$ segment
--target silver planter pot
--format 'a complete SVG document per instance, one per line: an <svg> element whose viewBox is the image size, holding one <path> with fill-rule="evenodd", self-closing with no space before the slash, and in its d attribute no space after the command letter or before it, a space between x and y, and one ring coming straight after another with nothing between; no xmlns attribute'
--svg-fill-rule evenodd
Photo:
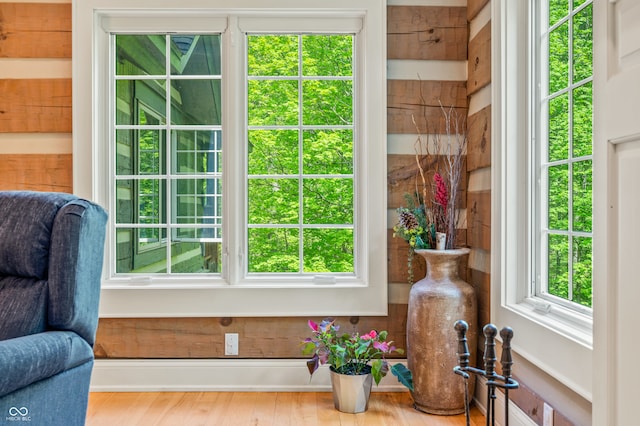
<svg viewBox="0 0 640 426"><path fill-rule="evenodd" d="M330 369L330 374L333 392L334 405L337 410L347 413L359 413L367 410L371 390L373 381L373 377L371 374L353 375L340 374Z"/></svg>

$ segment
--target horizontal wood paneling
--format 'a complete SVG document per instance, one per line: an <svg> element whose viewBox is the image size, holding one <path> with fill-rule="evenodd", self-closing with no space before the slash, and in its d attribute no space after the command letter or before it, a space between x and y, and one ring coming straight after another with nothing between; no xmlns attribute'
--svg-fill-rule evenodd
<svg viewBox="0 0 640 426"><path fill-rule="evenodd" d="M444 122L441 105L447 109L451 107L462 117L466 117L468 112L466 81L432 81L410 80L389 80L387 84L387 133L417 133L416 124L420 133L436 133L444 128Z"/></svg>
<svg viewBox="0 0 640 426"><path fill-rule="evenodd" d="M0 159L0 190L32 190L37 191L72 192L72 154L1 154Z"/></svg>
<svg viewBox="0 0 640 426"><path fill-rule="evenodd" d="M491 247L491 191L480 191L478 192L468 192L467 201L467 216L468 238L468 242L471 247L480 248L484 250L490 251Z"/></svg>
<svg viewBox="0 0 640 426"><path fill-rule="evenodd" d="M484 336L482 333L482 327L491 322L490 302L491 280L489 274L477 270L471 269L469 271L468 282L475 288L478 305L478 323L480 326L478 329L479 333L478 344L478 349L482 351L485 341Z"/></svg>
<svg viewBox="0 0 640 426"><path fill-rule="evenodd" d="M405 195L415 193L417 187L421 193L423 186L416 161L416 155L411 155L391 154L387 156L388 188L388 207L393 209L406 205ZM460 183L458 190L460 195L458 208L466 208L466 203L467 173L464 172L465 168L465 164L463 161L463 170ZM438 156L431 156L421 155L419 159L428 179L432 176L432 172ZM427 181L427 197L431 197L431 181Z"/></svg>
<svg viewBox="0 0 640 426"><path fill-rule="evenodd" d="M489 21L469 43L468 74L468 94L470 95L474 93L491 82L491 24Z"/></svg>
<svg viewBox="0 0 640 426"><path fill-rule="evenodd" d="M2 79L0 85L0 132L67 133L72 132L72 88L71 79Z"/></svg>
<svg viewBox="0 0 640 426"><path fill-rule="evenodd" d="M490 105L475 113L469 117L467 131L468 136L467 157L467 163L468 171L473 171L482 168L487 167L491 165L491 107Z"/></svg>
<svg viewBox="0 0 640 426"><path fill-rule="evenodd" d="M470 21L477 16L477 15L489 2L489 0L467 0L467 20Z"/></svg>
<svg viewBox="0 0 640 426"><path fill-rule="evenodd" d="M467 43L468 33L465 7L430 6L388 6L387 11L387 53L388 59L455 60L467 60Z"/></svg>
<svg viewBox="0 0 640 426"><path fill-rule="evenodd" d="M0 3L0 57L23 58L71 58L72 44L72 31L71 4L38 3Z"/></svg>
<svg viewBox="0 0 640 426"><path fill-rule="evenodd" d="M310 318L317 322L323 318L270 317L260 318L102 318L99 323L95 353L98 358L224 358L224 333L239 333L239 355L232 358L305 358L301 353L300 342L311 335L307 322ZM388 317L337 317L343 331L358 331L364 334L372 329L389 331L389 339L394 341L398 347L405 348L406 320L407 305L399 304L390 304Z"/></svg>

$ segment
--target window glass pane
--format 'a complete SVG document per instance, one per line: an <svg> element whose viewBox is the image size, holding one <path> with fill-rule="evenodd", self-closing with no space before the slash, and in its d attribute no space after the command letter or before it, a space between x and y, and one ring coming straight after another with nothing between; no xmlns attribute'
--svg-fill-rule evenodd
<svg viewBox="0 0 640 426"><path fill-rule="evenodd" d="M171 245L171 269L172 273L198 273L221 272L221 245L214 241L216 238L214 229L202 228L178 228L174 230L173 242ZM216 239L220 240L219 234Z"/></svg>
<svg viewBox="0 0 640 426"><path fill-rule="evenodd" d="M568 14L569 8L569 4L570 0L549 0L549 24L552 25L559 21L562 18Z"/></svg>
<svg viewBox="0 0 640 426"><path fill-rule="evenodd" d="M315 130L315 131L304 131L304 146L303 151L304 173L309 174L353 174L353 130Z"/></svg>
<svg viewBox="0 0 640 426"><path fill-rule="evenodd" d="M166 39L164 35L115 35L116 48L115 67L116 75L165 75L166 55Z"/></svg>
<svg viewBox="0 0 640 426"><path fill-rule="evenodd" d="M573 164L573 175L572 179L573 187L573 231L592 232L592 160L577 162Z"/></svg>
<svg viewBox="0 0 640 426"><path fill-rule="evenodd" d="M303 82L303 123L306 125L348 125L353 123L353 104L352 106L353 93L352 82L349 80L345 81L323 80L311 80Z"/></svg>
<svg viewBox="0 0 640 426"><path fill-rule="evenodd" d="M161 125L166 123L165 110L166 112L165 97L165 80L116 80L116 96L115 113L117 125Z"/></svg>
<svg viewBox="0 0 640 426"><path fill-rule="evenodd" d="M115 175L123 177L116 180L116 223L120 225L133 224L154 224L155 228L117 228L117 272L154 273L180 273L221 272L220 251L222 215L221 65L220 35L173 35L116 35L116 55L113 59L116 67L114 108L115 112ZM160 79L138 77L149 74L164 76ZM167 109L172 119L167 122ZM197 179L192 175L204 175Z"/></svg>
<svg viewBox="0 0 640 426"><path fill-rule="evenodd" d="M176 191L174 213L172 220L177 223L220 223L220 218L218 214L219 205L222 201L220 194L216 194L218 190L218 179L177 179L173 181Z"/></svg>
<svg viewBox="0 0 640 426"><path fill-rule="evenodd" d="M171 74L178 75L221 75L221 39L220 35L187 35L182 34L171 36Z"/></svg>
<svg viewBox="0 0 640 426"><path fill-rule="evenodd" d="M141 179L137 180L127 179L125 180L116 180L116 223L138 223L157 224L161 223L163 213L162 194L166 189L165 181L160 179Z"/></svg>
<svg viewBox="0 0 640 426"><path fill-rule="evenodd" d="M573 81L577 82L592 76L593 72L593 31L592 4L583 9L573 17L573 62L574 74Z"/></svg>
<svg viewBox="0 0 640 426"><path fill-rule="evenodd" d="M554 235L552 234L548 236L548 292L553 295L567 299L569 296L569 286L568 288L569 273L568 266L569 262L568 237L565 235Z"/></svg>
<svg viewBox="0 0 640 426"><path fill-rule="evenodd" d="M542 51L537 60L549 60L542 64L542 72L547 74L549 85L548 93L542 93L541 105L548 108L548 114L541 113L540 117L547 117L548 121L541 123L541 152L547 151L546 159L542 154L540 166L544 177L546 169L547 187L540 193L547 198L540 200L544 219L539 222L543 225L542 232L549 232L546 242L542 242L540 268L548 270L547 282L542 281L539 290L585 306L591 306L591 244L593 199L592 186L593 102L592 84L593 70L593 29L592 2L588 0L546 0L549 10L549 32L547 52ZM576 8L585 5L582 9L576 12Z"/></svg>
<svg viewBox="0 0 640 426"><path fill-rule="evenodd" d="M175 146L175 150L174 173L181 174L195 174L218 173L222 172L221 145L221 131L199 130L180 130L174 132L176 141Z"/></svg>
<svg viewBox="0 0 640 426"><path fill-rule="evenodd" d="M548 228L555 230L568 230L569 222L568 202L569 200L569 178L567 165L549 166L548 175Z"/></svg>
<svg viewBox="0 0 640 426"><path fill-rule="evenodd" d="M299 67L298 53L298 36L294 35L269 35L251 36L247 37L248 43L248 76L297 76Z"/></svg>
<svg viewBox="0 0 640 426"><path fill-rule="evenodd" d="M166 230L158 228L118 228L116 231L116 273L166 273L166 248L163 244L166 239Z"/></svg>
<svg viewBox="0 0 640 426"><path fill-rule="evenodd" d="M299 167L299 157L298 153L299 139L299 134L297 130L251 130L248 136L248 162L249 174L270 175L277 175L294 174L298 173Z"/></svg>
<svg viewBox="0 0 640 426"><path fill-rule="evenodd" d="M573 256L572 260L573 266L573 301L582 305L592 307L592 238L588 237L573 237Z"/></svg>
<svg viewBox="0 0 640 426"><path fill-rule="evenodd" d="M552 94L567 87L569 82L569 26L567 21L553 30L549 35L549 62L548 66L549 78L549 93Z"/></svg>
<svg viewBox="0 0 640 426"><path fill-rule="evenodd" d="M300 268L299 247L298 229L266 228L250 228L248 231L249 253L248 272L298 272Z"/></svg>
<svg viewBox="0 0 640 426"><path fill-rule="evenodd" d="M315 35L313 36L303 36L303 74L306 76L351 76L353 73L353 35Z"/></svg>
<svg viewBox="0 0 640 426"><path fill-rule="evenodd" d="M567 159L569 154L569 107L568 94L566 93L549 100L549 116L548 139L548 161L554 161Z"/></svg>
<svg viewBox="0 0 640 426"><path fill-rule="evenodd" d="M135 173L135 138L136 132L130 129L128 130L117 130L115 140L116 145L115 149L116 159L116 175L130 175Z"/></svg>
<svg viewBox="0 0 640 426"><path fill-rule="evenodd" d="M299 273L338 272L353 272L354 221L353 154L354 147L353 34L335 35L307 34L303 35L262 35L249 37L248 62L248 206L249 243L250 251L248 272L295 272ZM262 228L250 229L256 225L277 225L291 225L290 229ZM270 253L268 263L255 254ZM277 242L269 240L265 235L280 237ZM271 253L281 253L282 259L277 261ZM296 247L282 247L286 243Z"/></svg>
<svg viewBox="0 0 640 426"><path fill-rule="evenodd" d="M592 154L593 122L593 106L592 83L590 82L578 87L573 90L573 156L578 157L587 156Z"/></svg>
<svg viewBox="0 0 640 426"><path fill-rule="evenodd" d="M304 224L353 224L353 183L352 179L328 179L304 179L303 184Z"/></svg>
<svg viewBox="0 0 640 426"><path fill-rule="evenodd" d="M171 118L172 124L179 125L221 125L220 101L221 83L220 79L210 80L204 79L192 80L180 79L171 81L171 89L173 93L179 94L179 96L172 96L171 107Z"/></svg>
<svg viewBox="0 0 640 426"><path fill-rule="evenodd" d="M249 224L295 224L299 222L298 179L250 179L248 191L249 199Z"/></svg>
<svg viewBox="0 0 640 426"><path fill-rule="evenodd" d="M304 272L312 272L316 273L329 272L354 272L354 250L353 246L354 240L353 231L350 229L305 229L303 233L304 245Z"/></svg>
<svg viewBox="0 0 640 426"><path fill-rule="evenodd" d="M165 169L165 164L162 160L162 155L164 151L164 131L158 130L147 130L141 129L137 131L138 149L138 174L157 174L164 173Z"/></svg>
<svg viewBox="0 0 640 426"><path fill-rule="evenodd" d="M248 109L249 125L259 126L260 125L298 125L298 85L297 81L282 80L277 81L267 80L250 80L248 83Z"/></svg>

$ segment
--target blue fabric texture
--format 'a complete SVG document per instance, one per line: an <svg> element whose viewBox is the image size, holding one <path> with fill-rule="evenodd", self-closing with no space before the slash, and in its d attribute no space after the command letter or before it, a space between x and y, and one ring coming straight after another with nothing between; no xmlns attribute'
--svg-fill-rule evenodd
<svg viewBox="0 0 640 426"><path fill-rule="evenodd" d="M42 279L46 278L53 221L61 206L77 197L69 194L45 193L37 193L37 196L30 192L15 191L17 192L3 192L0 204L0 275L21 276Z"/></svg>
<svg viewBox="0 0 640 426"><path fill-rule="evenodd" d="M7 276L9 277L0 277L0 294L2 298L0 302L0 340L42 332L46 330L47 300L47 281L30 278Z"/></svg>
<svg viewBox="0 0 640 426"><path fill-rule="evenodd" d="M89 393L90 379L93 360L14 392L0 399L0 425L57 426L83 426L85 422Z"/></svg>
<svg viewBox="0 0 640 426"><path fill-rule="evenodd" d="M0 397L21 388L87 362L93 360L93 351L86 341L73 332L53 331L0 341L0 365L12 367L4 370L0 378Z"/></svg>
<svg viewBox="0 0 640 426"><path fill-rule="evenodd" d="M94 356L93 347L98 320L98 311L107 213L99 206L70 194L20 191L16 192L0 192L0 424L28 421L33 425L83 425L86 414L89 385Z"/></svg>

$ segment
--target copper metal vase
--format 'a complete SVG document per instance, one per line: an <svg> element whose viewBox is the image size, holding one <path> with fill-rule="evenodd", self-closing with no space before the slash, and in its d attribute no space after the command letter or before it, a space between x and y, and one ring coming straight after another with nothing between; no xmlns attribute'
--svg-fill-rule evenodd
<svg viewBox="0 0 640 426"><path fill-rule="evenodd" d="M457 335L454 329L454 323L461 318L469 324L468 338L471 355L469 365L475 365L475 356L477 345L477 301L475 291L472 286L461 279L458 272L459 262L470 250L466 248L449 250L416 250L416 253L424 257L427 265L427 273L425 278L413 284L409 297L407 325L407 362L413 376L414 388L412 395L416 409L430 414L449 415L464 413L464 383L462 378L454 373L453 368L458 364L457 353ZM475 381L469 381L469 391L472 395Z"/></svg>

